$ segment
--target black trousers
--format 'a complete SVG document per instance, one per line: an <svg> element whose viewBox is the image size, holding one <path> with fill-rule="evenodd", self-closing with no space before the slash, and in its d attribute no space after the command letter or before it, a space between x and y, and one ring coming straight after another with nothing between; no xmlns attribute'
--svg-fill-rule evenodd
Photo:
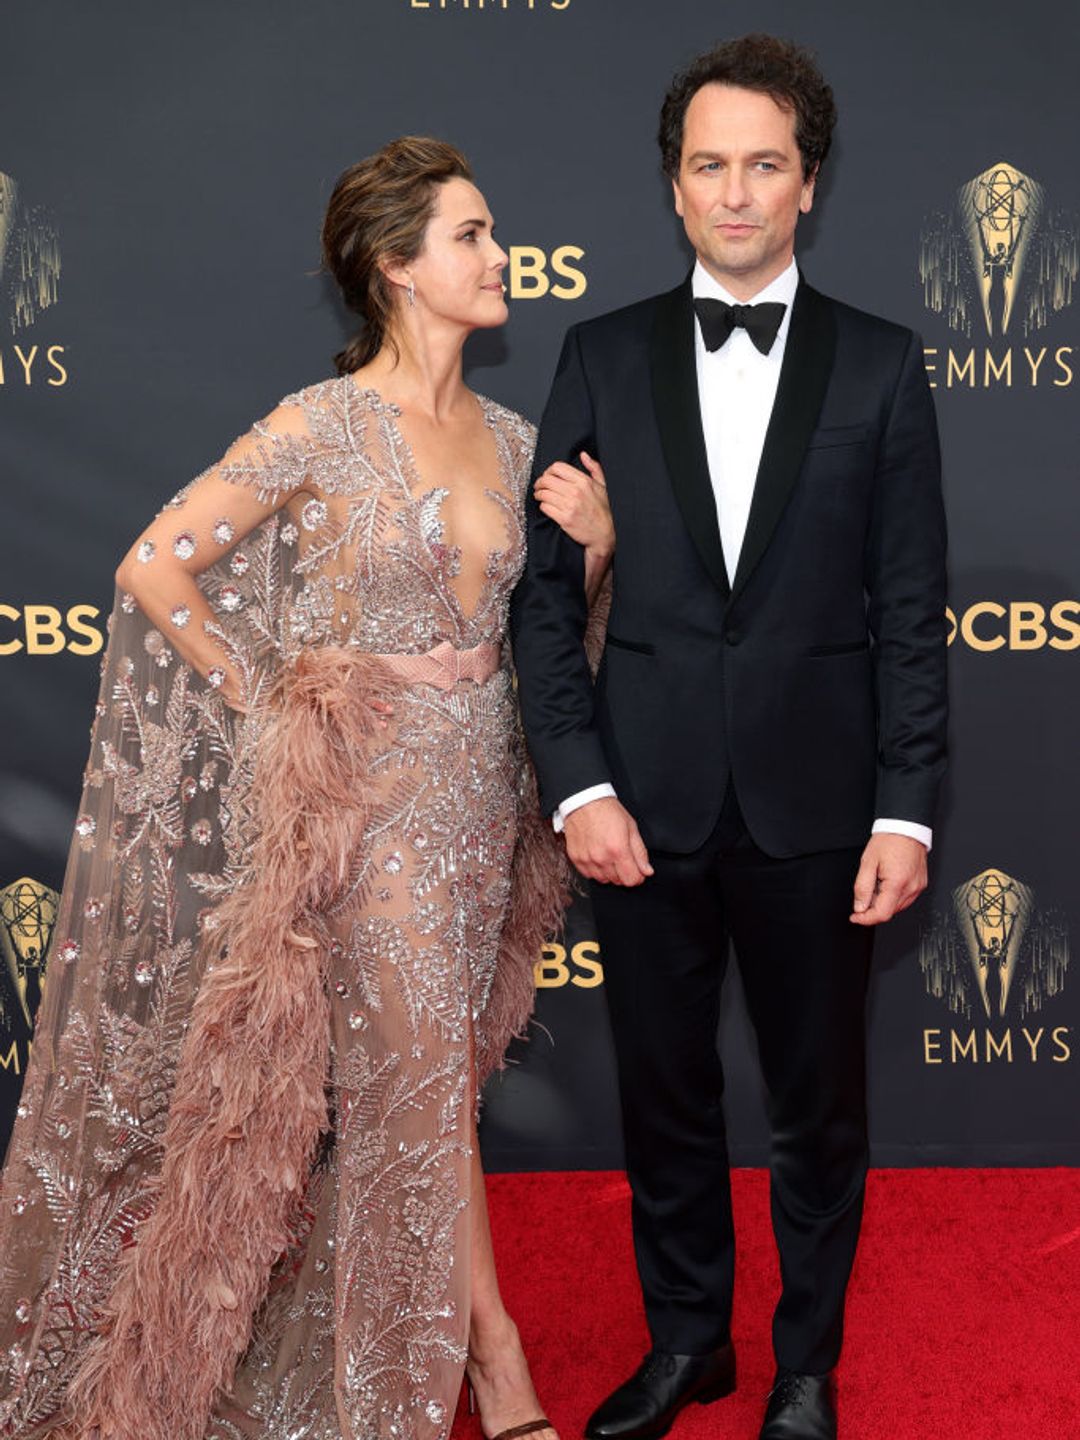
<svg viewBox="0 0 1080 1440"><path fill-rule="evenodd" d="M840 1353L845 1293L858 1241L868 1157L865 1094L865 1008L873 933L848 921L860 851L845 849L778 861L752 844L730 786L721 819L704 847L687 856L651 853L655 874L636 889L594 884L592 892L618 1067L638 1269L654 1345L675 1353L703 1354L727 1342L731 1318L735 1249L723 1104L724 1077L717 1047L720 995L730 937L734 945L768 1096L772 1221L781 1262L782 1294L774 1318L773 1343L779 1365L816 1375L834 1368Z"/></svg>

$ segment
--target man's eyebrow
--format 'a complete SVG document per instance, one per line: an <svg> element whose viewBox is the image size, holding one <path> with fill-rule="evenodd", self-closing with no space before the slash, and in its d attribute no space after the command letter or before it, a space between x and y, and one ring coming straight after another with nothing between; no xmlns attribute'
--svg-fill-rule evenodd
<svg viewBox="0 0 1080 1440"><path fill-rule="evenodd" d="M764 149L751 152L747 158L752 160L769 159L785 160L791 158L785 151L774 149ZM691 155L687 163L692 163L704 160L707 161L722 160L726 158L721 152L706 150L698 150Z"/></svg>

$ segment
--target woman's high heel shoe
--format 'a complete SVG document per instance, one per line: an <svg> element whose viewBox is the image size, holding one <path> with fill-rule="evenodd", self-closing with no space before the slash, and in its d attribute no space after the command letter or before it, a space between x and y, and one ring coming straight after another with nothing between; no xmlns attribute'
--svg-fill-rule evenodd
<svg viewBox="0 0 1080 1440"><path fill-rule="evenodd" d="M554 1428L549 1420L543 1417L538 1418L504 1430L498 1433L492 1440L515 1440L520 1437L539 1432L545 1429ZM478 1409L474 1387L466 1377L466 1384L468 1399L468 1411L471 1416L476 1414Z"/></svg>

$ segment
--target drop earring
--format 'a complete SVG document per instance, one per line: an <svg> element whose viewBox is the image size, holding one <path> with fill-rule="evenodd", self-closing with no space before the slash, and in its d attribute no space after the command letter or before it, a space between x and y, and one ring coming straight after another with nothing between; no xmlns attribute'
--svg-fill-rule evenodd
<svg viewBox="0 0 1080 1440"><path fill-rule="evenodd" d="M415 286L414 281L410 279L407 289L407 298L410 308L415 307Z"/></svg>

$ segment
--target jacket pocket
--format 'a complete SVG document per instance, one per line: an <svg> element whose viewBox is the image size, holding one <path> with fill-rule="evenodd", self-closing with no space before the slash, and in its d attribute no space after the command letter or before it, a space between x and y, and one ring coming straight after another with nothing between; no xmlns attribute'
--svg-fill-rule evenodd
<svg viewBox="0 0 1080 1440"><path fill-rule="evenodd" d="M864 638L860 640L837 644L812 646L807 649L806 654L812 657L823 657L841 655L869 650L869 640Z"/></svg>
<svg viewBox="0 0 1080 1440"><path fill-rule="evenodd" d="M620 649L647 656L655 656L655 646L649 643L624 640L617 637L608 632L606 636L605 644L613 648Z"/></svg>
<svg viewBox="0 0 1080 1440"><path fill-rule="evenodd" d="M812 434L807 446L808 449L816 449L855 445L867 441L870 429L865 425L821 427Z"/></svg>

